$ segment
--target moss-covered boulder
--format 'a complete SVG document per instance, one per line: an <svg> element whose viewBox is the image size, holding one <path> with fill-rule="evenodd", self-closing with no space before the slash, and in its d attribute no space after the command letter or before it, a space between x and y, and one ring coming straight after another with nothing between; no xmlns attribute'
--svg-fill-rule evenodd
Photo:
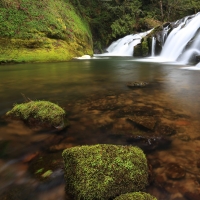
<svg viewBox="0 0 200 200"><path fill-rule="evenodd" d="M131 193L123 194L115 198L114 200L157 200L156 197L153 196L147 193L143 192L135 192Z"/></svg>
<svg viewBox="0 0 200 200"><path fill-rule="evenodd" d="M71 195L73 199L81 199L86 200L101 199L101 200L105 199L113 198L121 194L131 192L141 191L145 188L148 183L148 172L147 161L145 156L143 152L140 148L131 146L114 145L104 144L97 144L99 145L84 146L74 147L64 150L62 155L65 163L64 169L65 169L66 188L66 192Z"/></svg>
<svg viewBox="0 0 200 200"><path fill-rule="evenodd" d="M138 57L145 57L150 55L151 54L151 50L150 46L151 46L148 34L147 37L146 35L143 39L142 37L141 43L140 43L134 47L134 49L133 56Z"/></svg>
<svg viewBox="0 0 200 200"><path fill-rule="evenodd" d="M31 101L26 103L16 104L14 106L11 110L6 113L6 116L8 116L12 118L16 118L24 121L31 125L41 126L50 127L54 127L58 129L62 129L68 125L68 123L65 117L66 114L64 110L56 104L53 103L48 101Z"/></svg>

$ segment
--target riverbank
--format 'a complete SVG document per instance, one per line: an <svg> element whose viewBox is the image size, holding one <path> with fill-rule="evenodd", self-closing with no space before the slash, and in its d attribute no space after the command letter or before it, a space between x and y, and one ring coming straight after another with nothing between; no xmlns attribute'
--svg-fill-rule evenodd
<svg viewBox="0 0 200 200"><path fill-rule="evenodd" d="M0 9L1 15L0 22L2 26L0 28L0 63L10 63L33 62L44 62L67 61L74 57L86 54L93 55L93 44L91 31L87 21L83 18L81 16L70 2L65 2L61 0L55 1L51 0L49 1L44 1L36 2L28 1L20 3L16 1L10 2L3 2Z"/></svg>
<svg viewBox="0 0 200 200"><path fill-rule="evenodd" d="M10 41L6 44L8 48L0 55L0 64L16 63L31 62L51 62L68 61L77 56L81 56L85 54L87 54L92 55L93 53L90 43L86 43L81 42L81 40L77 38L74 39L74 41L68 42L61 40L55 40L47 38L42 39L44 40L14 40Z"/></svg>

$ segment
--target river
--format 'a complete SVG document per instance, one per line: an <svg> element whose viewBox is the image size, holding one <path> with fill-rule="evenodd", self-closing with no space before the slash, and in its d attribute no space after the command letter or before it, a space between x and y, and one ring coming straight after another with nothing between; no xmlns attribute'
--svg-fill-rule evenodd
<svg viewBox="0 0 200 200"><path fill-rule="evenodd" d="M199 120L200 114L200 72L180 68L184 66L165 63L142 62L135 60L131 57L97 57L97 58L56 63L32 63L0 66L0 168L0 199L31 199L52 200L65 199L63 171L63 163L61 155L63 149L85 144L107 143L129 145L131 134L149 134L148 137L161 134L159 129L153 129L149 131L144 130L130 122L131 117L137 115L156 118L156 123L164 124L174 130L173 134L165 134L171 141L170 147L144 151L150 161L154 175L154 181L146 191L156 196L160 200L172 200L176 198L188 199L200 192L199 186L200 178L200 124ZM20 121L8 120L4 118L6 112L16 103L23 103L21 92L32 100L47 100L58 104L66 110L70 123L70 127L60 133L46 130L38 130L28 127ZM128 88L126 83L140 81L150 83L145 87ZM178 173L185 175L173 178L174 169L170 173L173 163L177 164L180 169ZM42 178L44 172L50 170L52 174L47 178Z"/></svg>

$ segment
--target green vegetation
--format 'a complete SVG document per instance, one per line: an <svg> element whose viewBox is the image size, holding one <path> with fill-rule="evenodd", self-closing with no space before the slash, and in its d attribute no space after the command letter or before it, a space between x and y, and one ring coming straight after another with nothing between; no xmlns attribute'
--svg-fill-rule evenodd
<svg viewBox="0 0 200 200"><path fill-rule="evenodd" d="M17 104L15 105L12 110L7 112L6 115L15 118L20 119L24 121L29 123L33 123L37 125L46 125L51 127L51 126L55 127L60 126L63 124L63 129L67 124L64 119L65 117L65 112L62 108L55 104L47 101L31 101L27 103Z"/></svg>
<svg viewBox="0 0 200 200"><path fill-rule="evenodd" d="M65 168L66 190L75 199L91 200L94 199L106 199L113 198L121 194L129 192L140 191L144 189L148 183L148 172L147 161L145 156L142 150L137 147L116 145L102 144L98 144L98 145L74 147L64 150L62 155L65 163Z"/></svg>
<svg viewBox="0 0 200 200"><path fill-rule="evenodd" d="M58 61L64 61L86 54L93 55L93 42L94 44L94 49L102 52L104 48L108 46L112 41L129 34L145 31L169 21L174 21L188 15L196 13L200 10L200 5L198 0L163 0L159 1L155 0L91 0L40 0L0 0L0 63L13 62L27 62Z"/></svg>
<svg viewBox="0 0 200 200"><path fill-rule="evenodd" d="M82 17L87 20L90 25L92 32L94 44L94 49L101 50L113 41L119 38L128 34L132 34L138 32L143 32L157 26L162 24L167 21L174 21L188 15L194 14L200 10L200 5L198 0L194 0L190 1L186 0L160 0L162 1L152 0L112 0L109 1L105 0L98 1L96 0L70 0Z"/></svg>
<svg viewBox="0 0 200 200"><path fill-rule="evenodd" d="M60 151L59 153L43 154L39 154L35 157L29 162L28 170L31 176L37 179L37 180L44 181L48 180L49 177L50 179L51 174L62 167L63 163L63 162Z"/></svg>
<svg viewBox="0 0 200 200"><path fill-rule="evenodd" d="M41 177L45 178L49 177L53 172L52 170L49 170L47 171L41 175L43 176Z"/></svg>
<svg viewBox="0 0 200 200"><path fill-rule="evenodd" d="M68 60L75 56L80 56L84 54L92 54L92 42L90 29L86 21L80 18L68 0L43 0L39 1L35 0L2 0L0 3L0 25L1 23L0 32L0 61L9 62L38 61L59 61Z"/></svg>
<svg viewBox="0 0 200 200"><path fill-rule="evenodd" d="M143 192L133 192L135 193L131 193L123 194L113 200L157 200L156 198L147 193Z"/></svg>

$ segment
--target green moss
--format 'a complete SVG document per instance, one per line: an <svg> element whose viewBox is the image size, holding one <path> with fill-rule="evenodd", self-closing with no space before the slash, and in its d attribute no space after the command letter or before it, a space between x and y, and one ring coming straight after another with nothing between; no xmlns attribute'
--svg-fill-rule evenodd
<svg viewBox="0 0 200 200"><path fill-rule="evenodd" d="M31 101L27 103L17 104L15 105L12 110L7 112L6 115L9 116L20 119L24 121L30 122L30 121L34 120L41 124L48 124L55 127L60 125L64 122L65 112L62 108L55 104L47 101Z"/></svg>
<svg viewBox="0 0 200 200"><path fill-rule="evenodd" d="M143 192L132 192L134 193L129 193L120 195L120 196L115 198L114 200L157 200L155 197L147 193Z"/></svg>
<svg viewBox="0 0 200 200"><path fill-rule="evenodd" d="M81 56L85 54L92 54L92 42L90 29L86 21L80 18L73 7L68 0L45 0L41 1L33 0L25 0L17 1L3 0L0 7L0 21L1 25L0 30L0 62L26 62L61 61L65 61L77 56Z"/></svg>
<svg viewBox="0 0 200 200"><path fill-rule="evenodd" d="M146 37L142 38L141 43L135 46L134 49L134 53L133 53L135 57L143 57L148 56L150 51L149 50L149 44L148 40L149 36L147 35Z"/></svg>
<svg viewBox="0 0 200 200"><path fill-rule="evenodd" d="M30 161L28 167L28 171L33 178L41 181L45 181L49 178L51 174L62 167L63 163L63 161L60 152L56 152L58 153L45 154L45 155L40 154L34 158Z"/></svg>
<svg viewBox="0 0 200 200"><path fill-rule="evenodd" d="M147 37L144 37L141 42L142 46L142 55L143 57L148 56L149 52L149 49Z"/></svg>
<svg viewBox="0 0 200 200"><path fill-rule="evenodd" d="M144 189L148 182L148 174L147 161L145 156L142 150L137 147L127 146L122 146L102 144L87 146L74 147L69 149L64 150L62 155L65 162L65 170L66 188L67 192L71 194L75 199L83 199L87 200L98 199L107 199L112 198L124 193L135 191L139 191Z"/></svg>
<svg viewBox="0 0 200 200"><path fill-rule="evenodd" d="M134 50L133 55L135 57L141 57L142 56L142 52L141 43L137 44L139 45L134 46Z"/></svg>
<svg viewBox="0 0 200 200"><path fill-rule="evenodd" d="M47 171L41 175L43 176L41 177L45 178L49 177L53 172L52 170L49 170Z"/></svg>

